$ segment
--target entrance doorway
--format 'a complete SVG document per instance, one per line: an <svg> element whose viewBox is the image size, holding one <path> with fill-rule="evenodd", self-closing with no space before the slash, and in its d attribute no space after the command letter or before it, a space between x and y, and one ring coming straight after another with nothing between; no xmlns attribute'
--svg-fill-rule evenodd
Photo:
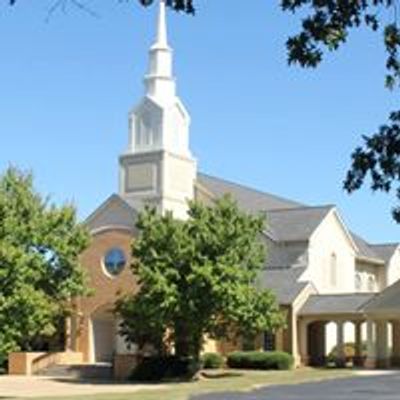
<svg viewBox="0 0 400 400"><path fill-rule="evenodd" d="M94 362L99 363L108 363L112 362L116 347L116 326L114 317L110 311L105 310L101 310L92 315L92 326L93 350Z"/></svg>

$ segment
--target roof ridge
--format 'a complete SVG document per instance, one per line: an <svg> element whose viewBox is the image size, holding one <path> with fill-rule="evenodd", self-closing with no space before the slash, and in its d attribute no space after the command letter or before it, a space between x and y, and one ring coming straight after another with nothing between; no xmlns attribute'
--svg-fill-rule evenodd
<svg viewBox="0 0 400 400"><path fill-rule="evenodd" d="M374 247L385 247L396 246L400 246L400 242L387 242L389 243L385 243L379 244L381 243L375 244L369 244L369 246Z"/></svg>
<svg viewBox="0 0 400 400"><path fill-rule="evenodd" d="M369 296L378 294L375 292L349 292L347 293L318 293L312 294L309 296L326 297L336 297L355 296Z"/></svg>
<svg viewBox="0 0 400 400"><path fill-rule="evenodd" d="M336 205L332 204L325 204L327 205L309 206L304 206L287 208L283 208L277 209L267 210L267 213L275 212L279 212L286 211L284 212L293 211L303 210L316 209L329 209L336 208Z"/></svg>
<svg viewBox="0 0 400 400"><path fill-rule="evenodd" d="M209 178L225 182L225 183L250 191L255 192L262 195L272 196L273 197L280 200L289 202L295 205L303 206L303 204L295 200L290 199L259 189L240 183L224 178L222 178L202 172L198 171L198 175L202 175Z"/></svg>

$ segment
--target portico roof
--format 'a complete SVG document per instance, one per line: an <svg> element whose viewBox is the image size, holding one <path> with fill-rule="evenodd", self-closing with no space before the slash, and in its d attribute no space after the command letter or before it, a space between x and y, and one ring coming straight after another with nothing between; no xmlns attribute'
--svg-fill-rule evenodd
<svg viewBox="0 0 400 400"><path fill-rule="evenodd" d="M363 306L374 298L377 295L373 293L353 293L349 294L319 294L310 296L299 312L299 316L316 316L327 315L332 316L361 315L364 313Z"/></svg>
<svg viewBox="0 0 400 400"><path fill-rule="evenodd" d="M388 287L379 294L374 297L364 308L365 314L370 314L375 316L384 315L400 315L400 280Z"/></svg>

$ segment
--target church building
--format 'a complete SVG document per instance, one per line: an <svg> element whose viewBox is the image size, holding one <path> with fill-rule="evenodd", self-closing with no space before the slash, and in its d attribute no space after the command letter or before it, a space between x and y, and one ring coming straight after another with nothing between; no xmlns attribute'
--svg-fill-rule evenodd
<svg viewBox="0 0 400 400"><path fill-rule="evenodd" d="M211 202L227 193L232 195L243 210L250 212L266 211L268 231L263 235L268 248L268 259L260 278L262 286L273 291L287 320L286 327L280 331L263 333L255 345L259 350L282 350L293 354L296 365L321 365L332 348L337 345L337 357L345 362L344 343L354 342L353 364L371 366L399 365L400 359L400 244L370 244L345 225L337 208L333 205L310 206L199 172L197 162L190 149L190 114L177 94L173 70L173 53L167 40L166 9L165 0L160 0L156 39L149 52L149 68L144 80L145 95L129 115L129 139L127 149L119 156L119 191L108 198L85 220L93 238L90 247L82 254L81 261L87 272L94 295L78 299L74 313L68 322L67 350L81 355L83 363L113 363L120 371L135 354L135 348L128 348L118 333L118 322L112 312L116 301L123 293L134 293L138 285L130 269L130 244L137 234L135 220L138 212L146 204L155 206L160 213L171 210L177 218L186 218L188 200L196 199ZM205 350L225 353L241 347L241 343L223 343L209 341ZM365 355L365 342L368 348Z"/></svg>

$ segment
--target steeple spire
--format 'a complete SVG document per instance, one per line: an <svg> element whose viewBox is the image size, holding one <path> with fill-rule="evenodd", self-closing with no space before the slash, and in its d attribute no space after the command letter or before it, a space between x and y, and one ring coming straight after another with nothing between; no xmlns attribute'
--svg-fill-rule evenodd
<svg viewBox="0 0 400 400"><path fill-rule="evenodd" d="M175 82L172 73L172 49L168 46L167 35L166 8L166 4L165 0L160 0L157 26L156 41L150 49L150 60L149 73L145 78L146 94L161 101L174 99L175 95Z"/></svg>
<svg viewBox="0 0 400 400"><path fill-rule="evenodd" d="M166 15L166 5L165 0L160 0L159 9L158 20L157 29L157 33L156 42L154 46L156 46L160 48L168 48L167 32Z"/></svg>

